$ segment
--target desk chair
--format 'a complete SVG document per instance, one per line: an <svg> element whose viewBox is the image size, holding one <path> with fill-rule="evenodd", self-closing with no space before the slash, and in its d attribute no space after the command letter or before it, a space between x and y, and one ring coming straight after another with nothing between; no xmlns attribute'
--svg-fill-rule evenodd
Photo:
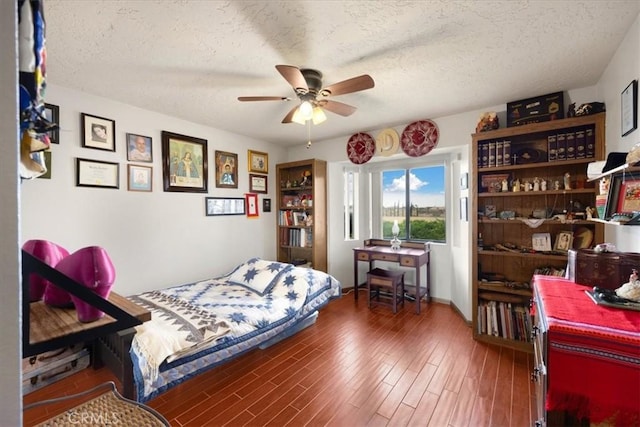
<svg viewBox="0 0 640 427"><path fill-rule="evenodd" d="M400 303L404 308L404 272L387 270L379 268L375 268L367 273L367 284L368 306L370 309L373 304L391 307L395 314Z"/></svg>

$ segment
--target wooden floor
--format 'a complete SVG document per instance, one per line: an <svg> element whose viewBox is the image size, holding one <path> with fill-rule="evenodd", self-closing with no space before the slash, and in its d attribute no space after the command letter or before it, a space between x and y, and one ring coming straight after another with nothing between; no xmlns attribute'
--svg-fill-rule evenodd
<svg viewBox="0 0 640 427"><path fill-rule="evenodd" d="M474 342L470 328L449 305L423 302L421 315L414 314L415 304L408 304L395 315L385 308L368 309L362 290L358 304L354 303L353 294L347 294L322 309L315 325L265 350L255 350L222 366L183 383L147 403L166 417L173 426L304 426L531 426L533 417L533 388L529 378L532 367L532 355ZM90 368L25 396L24 404L84 390L113 378L106 369L96 370ZM32 425L62 411L63 405L27 410L23 425Z"/></svg>

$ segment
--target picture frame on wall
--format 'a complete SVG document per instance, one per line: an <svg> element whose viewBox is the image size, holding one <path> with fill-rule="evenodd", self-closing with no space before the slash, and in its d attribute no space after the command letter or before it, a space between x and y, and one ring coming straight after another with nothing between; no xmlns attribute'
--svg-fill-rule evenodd
<svg viewBox="0 0 640 427"><path fill-rule="evenodd" d="M59 144L59 106L57 105L45 103L43 112L45 117L49 122L57 125L55 129L47 132L51 143Z"/></svg>
<svg viewBox="0 0 640 427"><path fill-rule="evenodd" d="M271 212L271 199L269 198L264 198L263 201L263 212Z"/></svg>
<svg viewBox="0 0 640 427"><path fill-rule="evenodd" d="M114 120L85 113L81 113L82 143L82 147L116 152L115 137L115 120Z"/></svg>
<svg viewBox="0 0 640 427"><path fill-rule="evenodd" d="M145 162L149 163L153 161L152 148L152 137L131 133L126 133L127 153L127 160L135 162Z"/></svg>
<svg viewBox="0 0 640 427"><path fill-rule="evenodd" d="M205 212L206 216L233 215L245 215L245 198L229 197L205 197Z"/></svg>
<svg viewBox="0 0 640 427"><path fill-rule="evenodd" d="M248 168L249 172L265 173L264 174L268 173L268 153L261 152L250 150L248 150Z"/></svg>
<svg viewBox="0 0 640 427"><path fill-rule="evenodd" d="M238 173L237 169L238 161L238 154L215 150L215 164L216 188L238 188Z"/></svg>
<svg viewBox="0 0 640 427"><path fill-rule="evenodd" d="M161 131L162 147L163 183L165 192L207 192L208 173L207 148L207 140L166 131Z"/></svg>
<svg viewBox="0 0 640 427"><path fill-rule="evenodd" d="M638 80L634 80L621 92L621 132L622 136L625 136L637 129L638 123L638 113L637 109L638 101Z"/></svg>
<svg viewBox="0 0 640 427"><path fill-rule="evenodd" d="M152 192L152 166L145 166L129 164L128 167L128 190L131 191Z"/></svg>
<svg viewBox="0 0 640 427"><path fill-rule="evenodd" d="M268 191L268 175L249 174L249 178L250 184L249 190L254 193L261 193L266 194Z"/></svg>
<svg viewBox="0 0 640 427"><path fill-rule="evenodd" d="M253 193L246 193L245 195L246 201L247 217L257 217L259 216L258 205L258 198L257 194Z"/></svg>
<svg viewBox="0 0 640 427"><path fill-rule="evenodd" d="M119 189L119 163L110 162L80 158L76 158L76 186L83 187L110 188L115 189Z"/></svg>

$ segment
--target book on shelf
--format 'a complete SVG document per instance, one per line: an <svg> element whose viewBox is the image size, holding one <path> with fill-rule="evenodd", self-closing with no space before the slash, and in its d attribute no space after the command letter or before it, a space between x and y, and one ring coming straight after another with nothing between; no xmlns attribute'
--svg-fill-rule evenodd
<svg viewBox="0 0 640 427"><path fill-rule="evenodd" d="M549 135L547 138L547 142L548 160L549 162L556 161L557 159L557 138L555 134L553 135Z"/></svg>
<svg viewBox="0 0 640 427"><path fill-rule="evenodd" d="M595 135L593 127L587 127L585 130L585 150L586 158L593 158L595 155Z"/></svg>
<svg viewBox="0 0 640 427"><path fill-rule="evenodd" d="M477 312L477 333L483 335L488 335L516 341L531 342L531 334L530 334L532 323L531 316L526 305L508 302L491 300L481 300Z"/></svg>
<svg viewBox="0 0 640 427"><path fill-rule="evenodd" d="M585 129L580 129L575 132L576 157L578 159L582 159L586 157Z"/></svg>
<svg viewBox="0 0 640 427"><path fill-rule="evenodd" d="M566 160L566 134L564 133L560 133L556 135L557 147L556 156L556 160L561 161Z"/></svg>
<svg viewBox="0 0 640 427"><path fill-rule="evenodd" d="M503 153L504 141L496 141L496 152L495 156L496 166L498 167L503 166Z"/></svg>
<svg viewBox="0 0 640 427"><path fill-rule="evenodd" d="M502 162L504 166L508 166L511 165L511 141L507 140L506 140L504 141L503 142L503 149Z"/></svg>
<svg viewBox="0 0 640 427"><path fill-rule="evenodd" d="M576 158L576 149L575 132L567 132L566 135L566 159L568 160L572 160Z"/></svg>

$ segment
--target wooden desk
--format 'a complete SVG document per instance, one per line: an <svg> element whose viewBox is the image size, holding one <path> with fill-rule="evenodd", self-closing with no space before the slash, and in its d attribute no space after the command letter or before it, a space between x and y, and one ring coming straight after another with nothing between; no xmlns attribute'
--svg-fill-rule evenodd
<svg viewBox="0 0 640 427"><path fill-rule="evenodd" d="M395 262L404 267L413 267L415 270L415 290L416 314L420 314L420 300L424 295L428 303L430 299L430 249L421 243L403 242L399 250L395 250L391 249L389 240L372 239L370 240L365 240L365 246L354 248L354 299L358 300L358 288L361 286L366 286L366 283L360 283L358 275L358 262L369 262L369 271L374 268L375 261ZM424 265L426 269L426 282L424 287L421 286L421 267Z"/></svg>

